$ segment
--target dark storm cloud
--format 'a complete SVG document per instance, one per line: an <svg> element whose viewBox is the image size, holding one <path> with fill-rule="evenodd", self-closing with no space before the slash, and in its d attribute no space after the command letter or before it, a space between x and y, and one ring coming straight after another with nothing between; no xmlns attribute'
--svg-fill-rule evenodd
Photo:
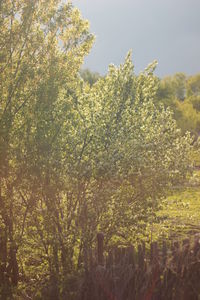
<svg viewBox="0 0 200 300"><path fill-rule="evenodd" d="M192 74L200 72L200 0L74 0L73 2L80 10L83 16L89 20L91 25L91 30L96 36L96 41L90 54L85 61L85 67L89 68L93 71L97 71L103 74L107 71L108 64L113 63L118 65L123 61L125 56L129 49L133 49L133 59L135 67L137 73L145 68L151 62L155 59L159 60L156 73L160 76L177 72L184 72L188 74Z"/></svg>

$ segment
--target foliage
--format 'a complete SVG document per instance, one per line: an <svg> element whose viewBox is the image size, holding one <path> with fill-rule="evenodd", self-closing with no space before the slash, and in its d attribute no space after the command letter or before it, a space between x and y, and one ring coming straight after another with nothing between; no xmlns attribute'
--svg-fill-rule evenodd
<svg viewBox="0 0 200 300"><path fill-rule="evenodd" d="M178 73L173 76L169 76L159 81L159 86L157 94L157 100L160 104L161 101L166 107L170 107L174 113L174 117L176 120L178 125L181 129L183 133L190 131L195 137L196 140L200 133L200 74L192 76L187 76L182 73Z"/></svg>
<svg viewBox="0 0 200 300"><path fill-rule="evenodd" d="M156 63L151 64L138 77L134 74L130 54L119 68L111 65L107 75L90 85L81 78L79 73L81 65L92 44L93 38L88 31L88 22L82 19L78 10L72 7L71 2L38 0L34 1L14 0L1 3L0 20L0 56L1 60L0 85L1 102L0 113L0 241L0 267L1 299L20 299L28 297L34 299L73 299L79 284L77 279L83 270L87 270L89 249L94 246L94 241L97 231L102 230L107 234L107 244L119 241L127 242L134 241L137 233L144 234L146 224L152 223L156 212L164 195L168 194L173 186L182 184L187 180L191 165L190 153L192 141L189 134L182 135L175 122L169 109L154 104L158 86L158 80L153 74Z"/></svg>
<svg viewBox="0 0 200 300"><path fill-rule="evenodd" d="M58 239L55 232L57 211L58 195L63 191L59 189L63 182L64 173L63 162L65 153L63 149L66 143L59 133L61 128L67 120L66 116L69 112L70 102L70 96L64 101L64 95L69 95L71 89L76 87L78 73L84 57L88 52L91 46L93 38L88 31L88 22L82 20L78 10L74 9L70 3L64 4L60 1L31 1L16 0L1 2L0 18L1 38L0 55L1 59L0 86L1 101L0 114L0 164L0 185L1 245L0 256L1 260L0 279L2 286L2 299L6 299L11 296L12 288L21 280L27 283L28 290L35 288L34 282L41 285L43 280L49 278L55 282L56 255L55 256Z"/></svg>
<svg viewBox="0 0 200 300"><path fill-rule="evenodd" d="M91 86L101 77L99 73L95 72L95 73L90 71L89 69L82 69L80 72L81 78Z"/></svg>

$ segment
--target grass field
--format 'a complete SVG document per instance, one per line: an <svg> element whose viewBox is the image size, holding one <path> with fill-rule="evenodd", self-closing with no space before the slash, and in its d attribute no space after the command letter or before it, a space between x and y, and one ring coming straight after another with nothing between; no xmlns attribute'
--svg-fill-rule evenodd
<svg viewBox="0 0 200 300"><path fill-rule="evenodd" d="M157 212L157 216L159 221L153 224L153 233L154 237L161 237L162 235L170 237L176 236L182 238L189 234L200 233L200 171L194 173L194 175L189 186L184 188L180 191L176 191L172 196L167 197L164 201L161 209Z"/></svg>

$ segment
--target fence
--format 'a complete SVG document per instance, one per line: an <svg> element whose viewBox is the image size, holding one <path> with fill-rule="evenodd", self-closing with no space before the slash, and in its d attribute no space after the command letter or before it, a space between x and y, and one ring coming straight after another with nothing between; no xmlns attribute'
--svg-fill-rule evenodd
<svg viewBox="0 0 200 300"><path fill-rule="evenodd" d="M136 248L132 247L124 248L113 248L106 256L103 250L103 235L98 233L98 244L97 251L98 263L90 263L90 267L85 276L79 299L82 300L170 300L200 300L200 235L196 235L191 239L187 239L182 242L175 242L169 245L165 240L161 243L154 242L148 247L143 243Z"/></svg>

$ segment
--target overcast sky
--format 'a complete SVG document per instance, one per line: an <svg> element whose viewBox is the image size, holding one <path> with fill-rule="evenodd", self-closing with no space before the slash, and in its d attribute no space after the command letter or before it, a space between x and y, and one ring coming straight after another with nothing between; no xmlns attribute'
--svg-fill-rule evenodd
<svg viewBox="0 0 200 300"><path fill-rule="evenodd" d="M102 74L105 74L110 63L118 65L123 61L128 51L132 48L133 54L133 59L136 73L140 72L151 62L156 59L158 63L156 74L161 77L179 72L184 72L189 75L191 74L200 73L200 0L73 0L74 5L80 9L82 16L90 21L90 26L91 32L95 34L96 40L92 50L88 57L86 58L84 67Z"/></svg>

